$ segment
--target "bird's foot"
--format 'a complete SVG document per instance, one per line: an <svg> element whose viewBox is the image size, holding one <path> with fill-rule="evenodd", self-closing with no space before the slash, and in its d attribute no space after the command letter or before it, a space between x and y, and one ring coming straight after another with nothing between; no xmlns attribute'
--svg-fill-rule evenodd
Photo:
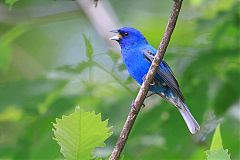
<svg viewBox="0 0 240 160"><path fill-rule="evenodd" d="M154 80L152 83L148 82L151 86L155 85L155 84ZM144 81L146 81L146 75L144 75L142 79Z"/></svg>
<svg viewBox="0 0 240 160"><path fill-rule="evenodd" d="M135 101L133 100L131 104L132 109L133 109L136 113L137 109L135 105ZM141 107L144 108L145 108L146 105L143 103Z"/></svg>

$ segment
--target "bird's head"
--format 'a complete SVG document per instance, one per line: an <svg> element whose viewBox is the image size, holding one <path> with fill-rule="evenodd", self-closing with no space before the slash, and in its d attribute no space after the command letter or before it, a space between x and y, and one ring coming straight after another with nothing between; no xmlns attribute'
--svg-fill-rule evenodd
<svg viewBox="0 0 240 160"><path fill-rule="evenodd" d="M124 28L119 28L121 29L111 31L111 32L116 33L117 33L117 35L110 38L110 40L114 40L118 42L122 48L125 47L130 47L130 46L132 47L137 45L148 44L147 40L146 39L140 32L140 31L137 30L133 28L127 27L122 27Z"/></svg>

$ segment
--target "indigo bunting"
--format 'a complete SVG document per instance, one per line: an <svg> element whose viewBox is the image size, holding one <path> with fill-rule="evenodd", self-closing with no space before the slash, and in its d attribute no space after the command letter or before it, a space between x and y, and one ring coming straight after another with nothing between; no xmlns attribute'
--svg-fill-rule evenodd
<svg viewBox="0 0 240 160"><path fill-rule="evenodd" d="M109 40L114 40L118 42L121 48L121 53L123 61L128 71L132 78L136 80L141 86L147 73L150 67L152 61L157 50L149 44L145 37L137 30L133 28L128 27L124 27L117 30L110 31L118 34ZM160 96L165 100L174 105L178 109L182 116L185 121L188 128L191 133L194 134L201 128L190 112L184 100L183 94L180 90L179 85L171 69L167 63L163 60L162 60L154 78L153 82L151 84L149 89L150 93L158 94Z"/></svg>

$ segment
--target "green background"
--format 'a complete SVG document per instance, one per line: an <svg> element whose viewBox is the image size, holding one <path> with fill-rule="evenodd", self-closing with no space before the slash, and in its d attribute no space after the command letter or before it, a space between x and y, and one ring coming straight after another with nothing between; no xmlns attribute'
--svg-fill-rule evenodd
<svg viewBox="0 0 240 160"><path fill-rule="evenodd" d="M120 132L130 109L130 104L137 94L139 87L128 75L122 63L119 51L111 51L106 37L100 36L92 22L84 13L77 1L65 0L20 0L10 7L12 0L0 1L0 159L63 159L58 144L53 139L52 123L55 119L73 112L76 105L80 105L83 110L101 112L104 120L109 118L109 125L113 126L113 134L106 142L106 148L97 148L94 152L94 156L106 158L111 153ZM239 1L229 0L185 0L183 4L176 28L164 58L172 68L179 82L189 108L201 126L201 131L195 135L191 135L177 110L172 106L161 100L157 95L146 100L146 106L139 115L123 152L125 160L153 160L158 159L175 160L201 160L206 158L205 151L209 149L214 129L220 122L224 149L228 149L233 160L240 159L239 138L240 107L239 102L240 87L239 26ZM158 47L171 10L172 1L156 0L149 1L139 0L126 1L112 0L107 1L101 0L105 3L108 2L114 13L119 22L118 27L129 26L139 29L154 47ZM84 42L83 33L93 46L93 55L89 52Z"/></svg>

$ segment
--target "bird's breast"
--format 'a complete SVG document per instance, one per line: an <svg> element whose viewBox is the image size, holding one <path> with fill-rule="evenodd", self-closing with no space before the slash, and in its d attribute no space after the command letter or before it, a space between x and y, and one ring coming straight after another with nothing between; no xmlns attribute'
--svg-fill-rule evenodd
<svg viewBox="0 0 240 160"><path fill-rule="evenodd" d="M122 55L123 61L125 64L128 71L132 78L133 78L141 85L143 82L143 78L147 73L149 69L150 65L145 59L143 53L141 51L133 50L126 50L128 51L122 50Z"/></svg>

